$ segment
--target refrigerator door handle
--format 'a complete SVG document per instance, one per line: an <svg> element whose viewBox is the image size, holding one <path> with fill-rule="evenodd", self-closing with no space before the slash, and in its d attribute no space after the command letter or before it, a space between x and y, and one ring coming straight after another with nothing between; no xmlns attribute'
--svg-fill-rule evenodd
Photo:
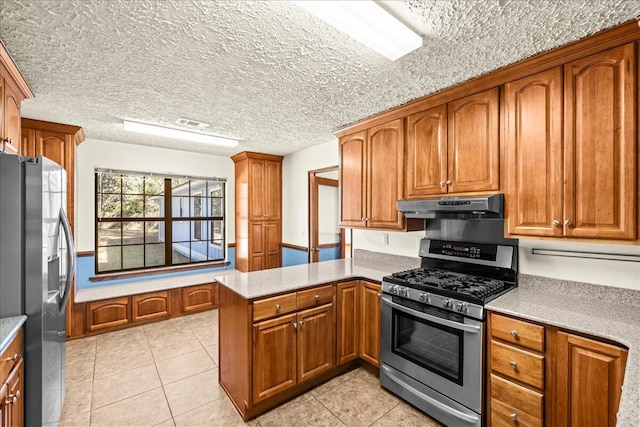
<svg viewBox="0 0 640 427"><path fill-rule="evenodd" d="M63 209L60 209L60 222L64 230L65 237L67 244L68 257L67 258L68 265L67 266L65 291L60 304L60 311L62 312L67 305L72 286L75 269L75 247L71 230L70 225Z"/></svg>

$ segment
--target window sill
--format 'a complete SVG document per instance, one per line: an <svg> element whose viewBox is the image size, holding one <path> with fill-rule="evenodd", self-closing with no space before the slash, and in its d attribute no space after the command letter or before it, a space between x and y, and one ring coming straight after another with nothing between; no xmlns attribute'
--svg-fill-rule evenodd
<svg viewBox="0 0 640 427"><path fill-rule="evenodd" d="M88 279L92 282L96 282L130 278L144 276L151 276L157 274L162 274L202 269L206 268L223 267L229 266L231 262L225 261L216 261L218 262L201 263L194 265L185 265L139 270L135 270L122 272L97 274Z"/></svg>

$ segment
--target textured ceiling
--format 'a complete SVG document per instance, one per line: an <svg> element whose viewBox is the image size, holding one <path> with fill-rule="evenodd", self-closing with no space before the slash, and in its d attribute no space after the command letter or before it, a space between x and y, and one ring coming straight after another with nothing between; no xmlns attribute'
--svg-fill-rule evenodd
<svg viewBox="0 0 640 427"><path fill-rule="evenodd" d="M164 0L0 0L0 36L36 95L23 103L23 116L83 126L87 138L181 149L212 154L230 155L246 150L286 154L332 139L331 130L551 48L570 42L640 15L640 0L435 0L383 1L384 6L409 23L423 36L425 46L392 63L288 2ZM242 140L236 148L221 148L125 132L121 127L124 118L173 126L178 116L211 123L210 132Z"/></svg>

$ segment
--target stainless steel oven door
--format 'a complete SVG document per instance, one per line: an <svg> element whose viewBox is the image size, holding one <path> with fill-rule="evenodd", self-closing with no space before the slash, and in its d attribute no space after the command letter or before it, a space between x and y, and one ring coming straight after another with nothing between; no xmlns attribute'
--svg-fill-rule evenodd
<svg viewBox="0 0 640 427"><path fill-rule="evenodd" d="M381 362L394 369L480 414L482 402L483 322L408 300L384 294L382 298L381 318Z"/></svg>

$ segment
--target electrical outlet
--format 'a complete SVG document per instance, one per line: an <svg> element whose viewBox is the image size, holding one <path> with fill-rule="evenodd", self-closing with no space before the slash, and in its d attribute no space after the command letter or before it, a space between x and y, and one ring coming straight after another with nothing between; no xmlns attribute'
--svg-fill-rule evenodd
<svg viewBox="0 0 640 427"><path fill-rule="evenodd" d="M389 235L388 233L384 233L383 235L382 233L382 244L384 245L388 245L389 243Z"/></svg>

